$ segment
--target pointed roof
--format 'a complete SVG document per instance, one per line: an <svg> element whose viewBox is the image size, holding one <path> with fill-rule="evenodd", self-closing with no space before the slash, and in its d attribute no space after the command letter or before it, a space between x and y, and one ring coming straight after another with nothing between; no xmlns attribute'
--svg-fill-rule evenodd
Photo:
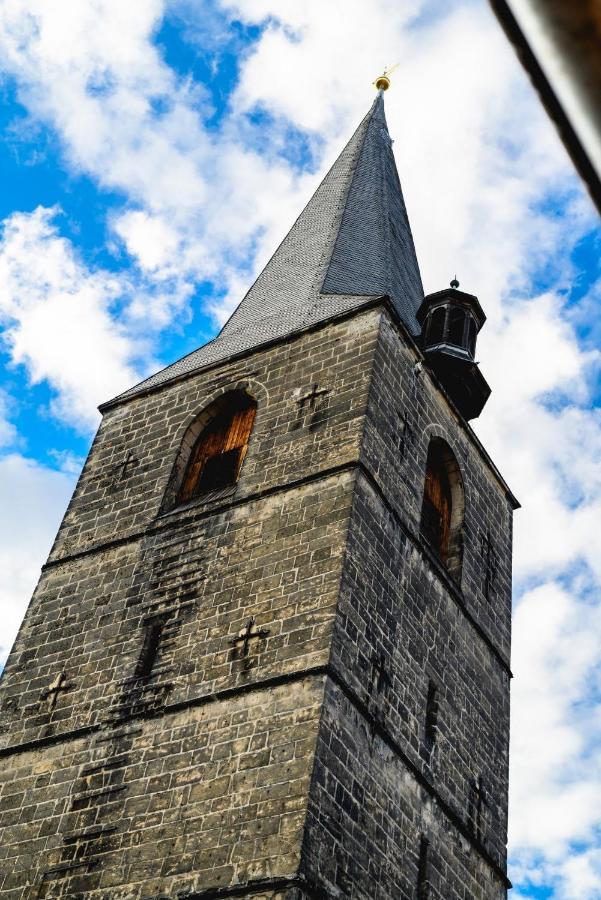
<svg viewBox="0 0 601 900"><path fill-rule="evenodd" d="M380 92L370 111L359 158L353 175L327 273L322 288L323 294L344 292L387 294L411 333L416 334L420 330L415 317L424 294L408 217L392 150L392 141L389 135L384 111L383 92Z"/></svg>
<svg viewBox="0 0 601 900"><path fill-rule="evenodd" d="M420 330L415 316L424 295L412 237L385 117L381 90L371 108L268 263L216 338L117 397L121 400L243 351L288 335L362 305L374 297L388 295L404 324L414 335Z"/></svg>

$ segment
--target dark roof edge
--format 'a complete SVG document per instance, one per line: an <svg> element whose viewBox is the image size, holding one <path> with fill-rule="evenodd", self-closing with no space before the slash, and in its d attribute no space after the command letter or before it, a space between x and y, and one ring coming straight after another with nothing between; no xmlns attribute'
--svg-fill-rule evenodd
<svg viewBox="0 0 601 900"><path fill-rule="evenodd" d="M231 353L226 356L195 368L181 373L161 382L157 382L145 388L142 387L148 378L139 382L140 390L133 392L138 385L134 385L131 389L122 393L111 399L100 404L97 408L101 413L141 397L157 392L162 389L204 372L223 365L227 362L233 362L250 355L256 351L265 349L283 342L294 337L317 330L322 326L345 318L361 309L370 307L387 298L386 295L358 295L359 301L357 305L341 312L332 314L315 322ZM185 359L195 353L202 348L197 348L179 359ZM217 340L217 336L201 346L208 346ZM337 295L324 295L324 297Z"/></svg>
<svg viewBox="0 0 601 900"><path fill-rule="evenodd" d="M592 200L601 212L601 180L599 170L581 135L582 129L577 127L544 69L544 61L539 61L529 38L528 29L523 29L515 15L510 3L505 0L490 0L490 4L515 51L519 61L525 69L544 106L547 113L553 122L574 165L586 185ZM573 56L582 52L574 38L574 34L565 29L563 46L559 47L556 41L553 45L554 51L561 58L565 79L577 81L581 91L583 85L590 84L590 97L597 85L587 58L583 61L580 55L576 64ZM545 4L539 4L538 20L542 19L542 27L551 30L549 21L544 18ZM547 4L549 11L549 19L552 19L551 11L553 4Z"/></svg>
<svg viewBox="0 0 601 900"><path fill-rule="evenodd" d="M404 323L388 295L367 295L356 306L286 334L234 353L224 359L214 361L198 368L181 374L167 381L153 385L134 394L119 396L99 405L98 409L101 414L122 405L160 391L168 387L203 373L241 359L307 333L311 333L335 322L343 321L359 312L383 306L389 314L393 323L420 362L425 362L425 358L420 348ZM467 433L494 476L504 490L513 510L518 510L522 506L509 487L506 481L470 425L463 417L439 380L430 369L426 367L427 374L453 410L461 426Z"/></svg>

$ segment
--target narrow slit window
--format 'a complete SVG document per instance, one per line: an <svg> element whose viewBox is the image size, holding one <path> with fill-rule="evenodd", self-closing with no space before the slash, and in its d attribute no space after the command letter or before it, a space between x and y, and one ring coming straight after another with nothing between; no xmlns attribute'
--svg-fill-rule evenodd
<svg viewBox="0 0 601 900"><path fill-rule="evenodd" d="M452 498L448 477L442 456L437 453L429 453L423 502L421 531L428 543L445 564L448 556Z"/></svg>
<svg viewBox="0 0 601 900"><path fill-rule="evenodd" d="M417 900L429 900L430 896L430 842L423 834L420 839L417 887Z"/></svg>
<svg viewBox="0 0 601 900"><path fill-rule="evenodd" d="M438 728L439 700L439 691L437 686L434 682L430 680L428 686L425 720L425 739L428 749L432 749L436 741Z"/></svg>
<svg viewBox="0 0 601 900"><path fill-rule="evenodd" d="M201 432L192 448L185 472L177 497L176 504L182 504L211 491L223 488L236 483L246 454L256 411L256 403L248 395L240 393L228 398Z"/></svg>
<svg viewBox="0 0 601 900"><path fill-rule="evenodd" d="M468 326L468 340L467 338L468 349L473 357L475 353L477 330L475 322L473 318L469 315Z"/></svg>
<svg viewBox="0 0 601 900"><path fill-rule="evenodd" d="M150 622L146 627L144 641L136 669L136 676L140 678L148 678L151 674L156 662L158 655L164 627L164 622Z"/></svg>

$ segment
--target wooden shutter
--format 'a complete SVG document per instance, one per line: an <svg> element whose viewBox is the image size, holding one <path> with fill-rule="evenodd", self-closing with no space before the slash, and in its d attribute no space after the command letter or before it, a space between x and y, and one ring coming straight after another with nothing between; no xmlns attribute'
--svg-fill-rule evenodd
<svg viewBox="0 0 601 900"><path fill-rule="evenodd" d="M432 548L440 558L442 562L446 564L448 557L449 547L451 512L451 490L444 460L439 452L429 453L428 466L426 475L422 516L422 531Z"/></svg>
<svg viewBox="0 0 601 900"><path fill-rule="evenodd" d="M235 449L240 449L236 479L238 476L246 454L257 407L253 404L236 411L231 418L229 429L224 444L224 451Z"/></svg>
<svg viewBox="0 0 601 900"><path fill-rule="evenodd" d="M216 486L221 487L226 483L233 483L237 480L247 449L257 406L247 398L242 398L242 402L236 397L237 402L230 403L215 416L208 424L197 440L192 450L183 481L178 496L178 503L186 502L199 494L211 489L210 479L204 476L215 475ZM220 457L228 466L227 476L218 475Z"/></svg>

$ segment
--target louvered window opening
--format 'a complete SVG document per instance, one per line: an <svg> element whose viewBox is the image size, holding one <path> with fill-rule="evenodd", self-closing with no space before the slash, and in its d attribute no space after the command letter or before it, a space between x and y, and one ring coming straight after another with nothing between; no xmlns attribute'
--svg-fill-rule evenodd
<svg viewBox="0 0 601 900"><path fill-rule="evenodd" d="M449 310L448 321L448 341L453 344L461 346L464 344L464 332L466 319L466 315L461 308L454 307Z"/></svg>
<svg viewBox="0 0 601 900"><path fill-rule="evenodd" d="M428 340L430 344L436 344L442 342L444 338L446 315L446 308L438 308L433 313L430 320L430 324Z"/></svg>
<svg viewBox="0 0 601 900"><path fill-rule="evenodd" d="M473 357L475 352L477 329L476 324L471 314L467 313L462 307L442 306L433 310L430 314L425 333L425 346L430 347L442 343L448 343L467 350Z"/></svg>
<svg viewBox="0 0 601 900"><path fill-rule="evenodd" d="M427 542L443 563L447 566L449 553L452 501L451 487L445 463L441 452L433 445L429 450L422 511L421 531Z"/></svg>
<svg viewBox="0 0 601 900"><path fill-rule="evenodd" d="M256 404L249 398L242 397L228 403L208 424L199 436L192 450L184 478L177 497L177 504L188 502L206 493L233 485L238 479L247 450L256 411Z"/></svg>

